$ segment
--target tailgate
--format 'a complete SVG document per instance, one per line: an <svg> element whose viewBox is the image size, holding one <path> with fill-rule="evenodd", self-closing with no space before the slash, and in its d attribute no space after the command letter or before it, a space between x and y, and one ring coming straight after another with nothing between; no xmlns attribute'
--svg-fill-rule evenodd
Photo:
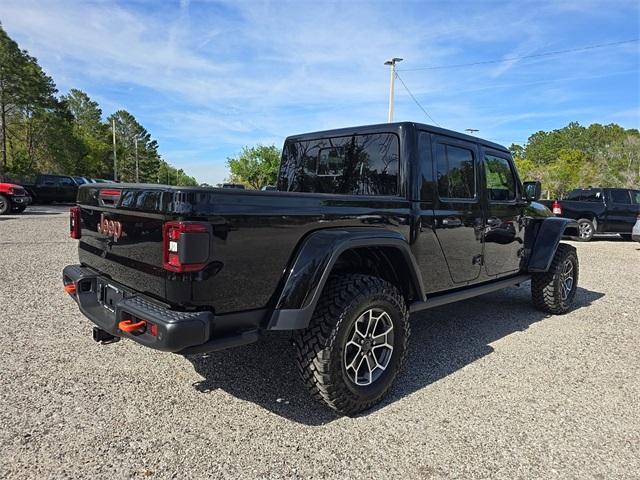
<svg viewBox="0 0 640 480"><path fill-rule="evenodd" d="M79 259L81 263L130 288L158 298L166 298L166 277L162 259L162 226L165 219L167 190L160 187L156 188L121 186L117 184L108 187L103 184L94 186L85 185L80 188L78 194L78 202L81 218L81 237L79 241Z"/></svg>

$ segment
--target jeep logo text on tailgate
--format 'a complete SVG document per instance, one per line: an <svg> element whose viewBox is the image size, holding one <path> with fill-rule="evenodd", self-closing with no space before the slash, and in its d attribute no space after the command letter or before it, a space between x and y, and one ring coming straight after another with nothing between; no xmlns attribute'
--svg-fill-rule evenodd
<svg viewBox="0 0 640 480"><path fill-rule="evenodd" d="M118 242L118 240L122 235L122 226L120 222L114 220L110 220L105 217L104 213L102 213L97 228L98 232L107 236L113 237L114 241Z"/></svg>

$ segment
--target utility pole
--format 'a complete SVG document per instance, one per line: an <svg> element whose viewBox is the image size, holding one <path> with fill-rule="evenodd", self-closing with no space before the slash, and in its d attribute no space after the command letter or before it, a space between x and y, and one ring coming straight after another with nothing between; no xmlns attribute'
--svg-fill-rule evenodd
<svg viewBox="0 0 640 480"><path fill-rule="evenodd" d="M117 162L116 143L115 122L115 118L112 119L113 151L113 165L114 177L114 181L117 181Z"/></svg>
<svg viewBox="0 0 640 480"><path fill-rule="evenodd" d="M139 172L138 151L138 137L137 135L133 138L135 138L135 182L139 184Z"/></svg>
<svg viewBox="0 0 640 480"><path fill-rule="evenodd" d="M396 64L402 61L404 59L395 57L383 63L390 66L390 85L389 98L388 121L389 123L393 122L394 112L394 87L396 72Z"/></svg>

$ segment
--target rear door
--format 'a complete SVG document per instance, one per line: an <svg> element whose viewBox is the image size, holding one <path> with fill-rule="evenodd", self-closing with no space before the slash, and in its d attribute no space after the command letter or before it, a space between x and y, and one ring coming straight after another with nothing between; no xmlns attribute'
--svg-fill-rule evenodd
<svg viewBox="0 0 640 480"><path fill-rule="evenodd" d="M77 190L77 185L74 180L70 177L66 176L60 176L59 179L59 185L58 196L57 200L63 202L73 202L76 200Z"/></svg>
<svg viewBox="0 0 640 480"><path fill-rule="evenodd" d="M475 281L480 275L482 258L482 239L484 222L482 205L479 200L478 187L478 150L476 144L443 136L432 135L433 166L437 189L435 198L434 221L436 235L444 253L451 277L457 285Z"/></svg>
<svg viewBox="0 0 640 480"><path fill-rule="evenodd" d="M36 193L39 201L48 202L57 200L60 186L59 183L59 177L51 175L44 175L40 177L41 184L37 185L37 189Z"/></svg>
<svg viewBox="0 0 640 480"><path fill-rule="evenodd" d="M631 233L634 224L638 213L638 205L633 202L636 198L632 198L632 192L627 189L608 189L607 220L607 231L612 232L627 233Z"/></svg>
<svg viewBox="0 0 640 480"><path fill-rule="evenodd" d="M505 275L519 271L521 259L524 252L524 233L523 216L525 204L522 200L522 189L514 168L510 155L504 152L487 149L483 149L483 162L484 194L486 201L486 224L484 238L484 263L487 274L491 276Z"/></svg>

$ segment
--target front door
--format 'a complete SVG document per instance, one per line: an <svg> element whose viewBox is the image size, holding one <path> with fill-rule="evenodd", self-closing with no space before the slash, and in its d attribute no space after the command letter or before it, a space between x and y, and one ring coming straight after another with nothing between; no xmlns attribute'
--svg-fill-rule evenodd
<svg viewBox="0 0 640 480"><path fill-rule="evenodd" d="M476 280L480 274L482 259L483 212L478 193L478 150L475 144L443 136L433 135L432 140L432 148L434 175L437 187L434 209L434 223L436 235L444 254L452 280L457 284L462 284Z"/></svg>
<svg viewBox="0 0 640 480"><path fill-rule="evenodd" d="M607 214L606 231L610 232L631 233L633 227L636 221L638 212L638 205L633 203L636 196L632 191L625 189L610 189L608 192L607 207Z"/></svg>
<svg viewBox="0 0 640 480"><path fill-rule="evenodd" d="M486 224L484 236L484 261L486 272L489 276L505 275L519 271L521 259L524 252L524 234L523 215L526 204L522 201L522 191L509 155L503 152L483 149L483 167L486 204Z"/></svg>

